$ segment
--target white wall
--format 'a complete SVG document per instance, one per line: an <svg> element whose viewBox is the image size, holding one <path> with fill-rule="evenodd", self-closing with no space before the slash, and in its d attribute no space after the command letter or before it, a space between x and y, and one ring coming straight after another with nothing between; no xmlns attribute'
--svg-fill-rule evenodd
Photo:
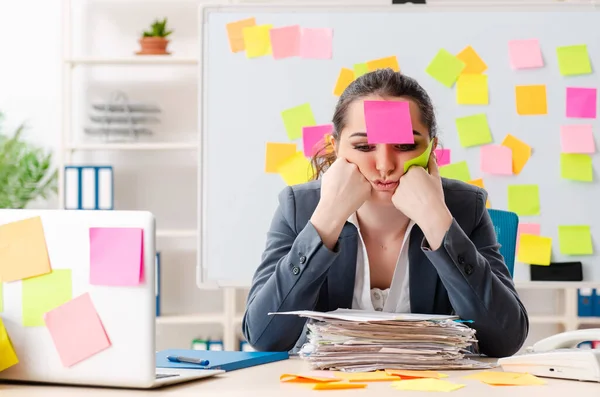
<svg viewBox="0 0 600 397"><path fill-rule="evenodd" d="M0 7L3 55L0 64L0 110L7 115L6 127L10 129L23 121L28 122L27 138L52 150L58 150L61 124L61 0L1 0ZM74 157L77 163L107 163L115 166L116 208L121 209L145 209L156 213L158 228L195 228L196 212L196 153L192 151L152 152L115 152L79 153ZM163 110L162 123L156 130L155 140L178 141L193 139L196 126L196 70L193 66L145 67L79 67L75 70L74 109L74 126L78 137L83 136L82 129L86 124L90 101L105 98L113 89L125 90L133 101L150 101L159 104ZM127 56L138 49L137 38L155 17L166 16L175 31L170 48L177 55L196 55L196 1L184 0L161 1L137 0L72 0L75 6L73 30L75 55L106 56ZM160 238L157 247L162 252L163 270L163 313L170 314L223 311L220 293L199 290L195 284L195 261L194 238ZM194 337L220 337L220 326L178 325L160 325L157 331L157 348L187 347ZM549 298L536 293L523 296L529 306L547 314ZM530 341L557 331L554 326L534 326ZM335 3L389 4L392 0L344 0ZM55 208L58 204L55 198L45 202L38 202L33 206ZM237 300L242 306L245 298L242 292ZM322 0L306 0L303 2L323 4ZM446 0L436 0L429 3L446 3ZM270 0L256 0L263 4Z"/></svg>

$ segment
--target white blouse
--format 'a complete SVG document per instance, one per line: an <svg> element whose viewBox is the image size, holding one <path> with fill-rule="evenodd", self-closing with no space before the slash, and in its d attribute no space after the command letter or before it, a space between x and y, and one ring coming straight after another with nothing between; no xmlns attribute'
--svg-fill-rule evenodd
<svg viewBox="0 0 600 397"><path fill-rule="evenodd" d="M352 309L405 313L410 313L409 281L408 252L411 230L415 223L411 220L406 231L396 265L390 288L383 290L376 288L370 288L370 269L368 256L356 214L354 213L348 219L349 222L355 225L359 233L359 238L357 250L357 258L354 291L352 305Z"/></svg>

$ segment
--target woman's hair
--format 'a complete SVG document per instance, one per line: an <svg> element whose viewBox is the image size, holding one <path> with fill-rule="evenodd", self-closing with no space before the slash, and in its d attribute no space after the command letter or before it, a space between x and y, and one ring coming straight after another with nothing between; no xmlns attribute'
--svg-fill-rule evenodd
<svg viewBox="0 0 600 397"><path fill-rule="evenodd" d="M378 95L384 97L408 97L419 106L422 122L428 129L431 140L437 136L437 127L433 105L427 92L412 78L388 68L367 73L354 80L345 90L338 100L333 117L333 130L330 135L338 142L342 131L346 125L347 110L353 101L371 95ZM336 159L336 154L333 149L331 141L326 139L323 144L316 152L311 161L314 169L313 179L318 179Z"/></svg>

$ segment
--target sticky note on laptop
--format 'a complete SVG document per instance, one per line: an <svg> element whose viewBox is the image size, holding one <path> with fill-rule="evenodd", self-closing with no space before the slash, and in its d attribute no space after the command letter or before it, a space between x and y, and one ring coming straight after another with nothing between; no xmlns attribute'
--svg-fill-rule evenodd
<svg viewBox="0 0 600 397"><path fill-rule="evenodd" d="M413 128L410 115L409 104L407 101L391 101L364 101L364 112L365 118L367 139L369 144L414 144Z"/></svg>
<svg viewBox="0 0 600 397"><path fill-rule="evenodd" d="M142 228L112 227L108 228L98 227L89 228L90 254L90 284L95 285L126 286L139 285L143 278L143 232Z"/></svg>
<svg viewBox="0 0 600 397"><path fill-rule="evenodd" d="M0 372L4 370L17 364L19 361L9 336L2 320L0 317Z"/></svg>
<svg viewBox="0 0 600 397"><path fill-rule="evenodd" d="M71 269L54 269L51 273L40 276L29 278L22 281L22 321L24 326L29 327L44 326L43 314L63 304L72 298L72 276Z"/></svg>

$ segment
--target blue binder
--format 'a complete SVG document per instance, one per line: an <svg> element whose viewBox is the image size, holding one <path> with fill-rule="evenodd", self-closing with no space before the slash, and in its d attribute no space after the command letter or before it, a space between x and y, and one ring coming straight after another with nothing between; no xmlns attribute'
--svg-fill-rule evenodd
<svg viewBox="0 0 600 397"><path fill-rule="evenodd" d="M156 368L163 368L203 369L219 369L227 371L232 371L240 369L287 359L289 358L288 352L250 352L228 351L208 351L181 349L167 349L156 353ZM166 356L180 356L208 360L209 366L200 366L196 364L170 362Z"/></svg>
<svg viewBox="0 0 600 397"><path fill-rule="evenodd" d="M578 317L589 317L594 316L594 301L596 298L596 293L595 289L589 288L582 289L578 289Z"/></svg>

